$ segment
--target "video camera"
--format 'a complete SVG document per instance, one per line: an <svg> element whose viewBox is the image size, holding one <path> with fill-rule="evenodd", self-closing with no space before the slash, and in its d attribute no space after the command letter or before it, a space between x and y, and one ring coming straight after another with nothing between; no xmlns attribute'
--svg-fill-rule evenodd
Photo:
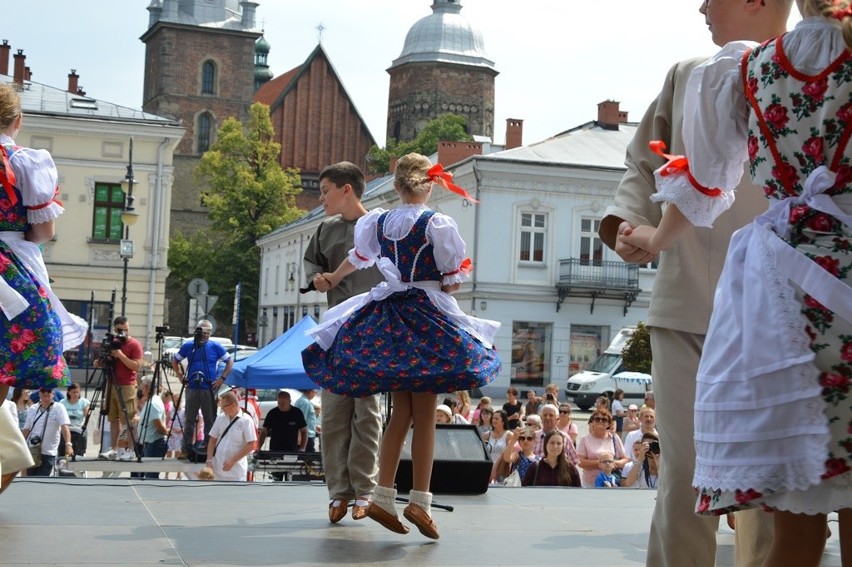
<svg viewBox="0 0 852 567"><path fill-rule="evenodd" d="M121 348L127 342L128 336L125 330L117 333L106 333L103 343L105 349L108 345L109 350L116 350Z"/></svg>
<svg viewBox="0 0 852 567"><path fill-rule="evenodd" d="M203 340L203 335L204 333L202 327L201 328L200 326L195 329L193 337L194 342L196 345L200 344Z"/></svg>

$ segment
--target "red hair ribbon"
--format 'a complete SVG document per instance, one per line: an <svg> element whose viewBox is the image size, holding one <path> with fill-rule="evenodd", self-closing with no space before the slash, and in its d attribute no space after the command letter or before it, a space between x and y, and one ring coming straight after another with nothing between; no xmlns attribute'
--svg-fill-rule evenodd
<svg viewBox="0 0 852 567"><path fill-rule="evenodd" d="M469 276L472 271L472 260L468 257L463 260L458 269L454 270L454 271L442 274L444 276L449 276L454 275L458 273L462 273Z"/></svg>
<svg viewBox="0 0 852 567"><path fill-rule="evenodd" d="M17 203L17 196L14 187L16 183L15 175L8 161L7 151L5 146L0 145L0 154L2 154L2 164L3 170L0 174L0 183L4 188L12 206Z"/></svg>
<svg viewBox="0 0 852 567"><path fill-rule="evenodd" d="M453 177L452 173L445 171L440 163L437 163L429 169L427 173L431 181L440 185L446 189L457 194L474 203L479 203L465 189L457 185L452 182Z"/></svg>
<svg viewBox="0 0 852 567"><path fill-rule="evenodd" d="M708 188L702 185L694 178L689 170L689 166L688 159L684 156L677 156L665 153L666 147L665 141L657 140L649 142L650 149L656 154L669 161L660 169L660 175L663 177L682 172L686 174L688 179L693 187L700 192L710 197L717 197L721 195L722 191L717 188Z"/></svg>
<svg viewBox="0 0 852 567"><path fill-rule="evenodd" d="M841 21L847 17L852 17L852 6L847 6L846 8L842 8L838 9L831 14L832 17L840 21Z"/></svg>

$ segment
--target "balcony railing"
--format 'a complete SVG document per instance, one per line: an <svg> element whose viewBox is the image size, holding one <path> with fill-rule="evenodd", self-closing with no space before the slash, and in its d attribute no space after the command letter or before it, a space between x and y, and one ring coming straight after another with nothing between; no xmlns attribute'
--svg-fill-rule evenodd
<svg viewBox="0 0 852 567"><path fill-rule="evenodd" d="M629 307L636 298L639 292L639 265L616 261L599 261L576 258L560 260L559 279L556 285L558 295L557 312L566 297L588 297L592 298L591 309L593 313L596 298L622 299L625 303L624 310L625 316Z"/></svg>

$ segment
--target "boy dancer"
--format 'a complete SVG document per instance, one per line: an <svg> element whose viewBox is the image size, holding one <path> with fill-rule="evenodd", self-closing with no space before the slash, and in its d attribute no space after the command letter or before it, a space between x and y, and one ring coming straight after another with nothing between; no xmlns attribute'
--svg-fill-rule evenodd
<svg viewBox="0 0 852 567"><path fill-rule="evenodd" d="M647 566L715 565L717 519L695 516L694 511L695 492L691 485L695 459L692 407L695 401L695 378L712 307L712 301L731 235L766 209L768 203L745 175L734 206L717 219L712 229L693 229L661 257L655 280L648 320L654 357L653 369L657 407L657 428L668 459L661 470L646 562ZM681 137L684 96L687 81L693 69L703 62L703 58L676 63L668 74L661 93L645 114L627 154L627 171L617 190L615 206L608 209L600 227L600 238L627 262L647 263L654 257L641 249L616 246L616 236L626 228L642 224L657 225L662 215L660 205L650 202L650 195L655 192L653 173L664 161L648 149L649 140L665 140L669 153L685 153ZM699 8L711 30L714 43L720 46L734 40L764 41L784 33L793 0L705 0ZM737 513L736 540L736 565L762 565L772 541L771 516L758 510Z"/></svg>
<svg viewBox="0 0 852 567"><path fill-rule="evenodd" d="M366 506L376 486L379 447L382 430L380 401L378 395L361 398L344 397L323 389L321 396L323 422L321 451L329 495L329 521L338 523L346 514L349 501L355 500L351 517L358 521L366 516ZM320 292L327 293L327 301L330 308L355 295L368 291L384 279L375 267L350 274L333 289L321 273L334 271L347 257L349 251L354 245L354 230L357 220L367 213L360 200L366 185L363 172L355 165L347 161L327 166L320 174L320 199L326 214L331 217L319 225L305 252L304 263L307 280Z"/></svg>

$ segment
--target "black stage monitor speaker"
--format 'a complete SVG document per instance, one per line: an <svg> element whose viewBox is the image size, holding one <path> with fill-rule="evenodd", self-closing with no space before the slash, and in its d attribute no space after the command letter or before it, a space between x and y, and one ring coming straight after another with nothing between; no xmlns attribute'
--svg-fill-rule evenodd
<svg viewBox="0 0 852 567"><path fill-rule="evenodd" d="M437 494L482 494L487 491L492 465L492 461L475 425L438 424L436 428L435 449L430 491ZM396 477L397 490L401 493L408 493L412 487L412 473L411 450L412 431L408 432Z"/></svg>

